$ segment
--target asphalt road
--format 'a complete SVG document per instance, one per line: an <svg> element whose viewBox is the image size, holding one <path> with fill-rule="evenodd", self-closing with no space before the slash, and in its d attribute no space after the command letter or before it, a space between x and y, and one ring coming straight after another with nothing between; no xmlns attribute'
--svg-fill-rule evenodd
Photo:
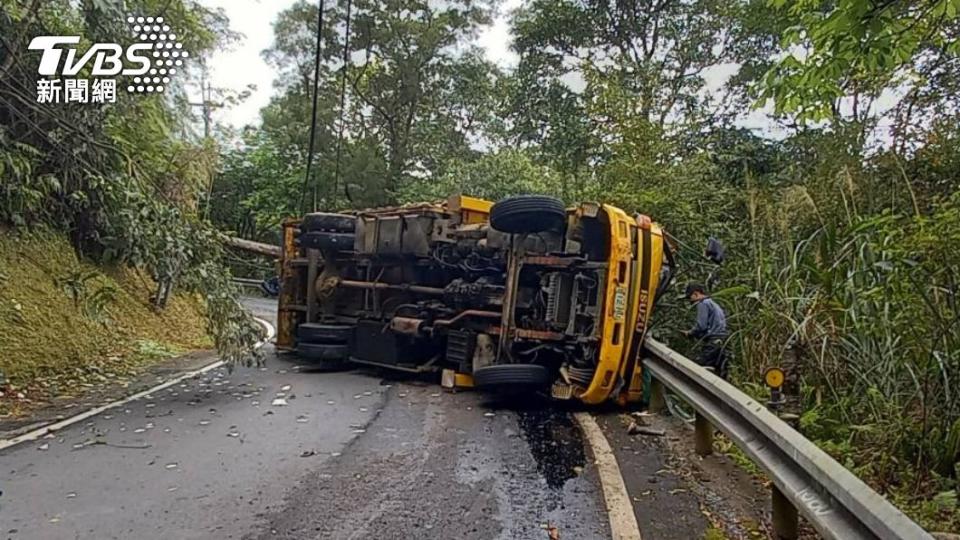
<svg viewBox="0 0 960 540"><path fill-rule="evenodd" d="M279 356L268 345L264 368L218 369L74 425L49 437L0 451L0 538L22 539L361 538L548 538L552 526L565 538L607 538L609 534L596 474L567 413L537 409L517 412L500 409L472 393L450 394L421 381L386 380L372 372L310 373L293 358ZM272 321L273 303L255 300L249 308Z"/></svg>

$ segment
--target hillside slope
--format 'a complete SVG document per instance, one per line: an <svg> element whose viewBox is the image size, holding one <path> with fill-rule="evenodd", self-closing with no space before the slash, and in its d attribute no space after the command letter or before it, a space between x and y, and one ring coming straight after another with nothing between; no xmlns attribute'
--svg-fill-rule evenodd
<svg viewBox="0 0 960 540"><path fill-rule="evenodd" d="M0 414L15 414L56 397L73 396L99 383L132 375L157 360L183 351L210 348L212 344L206 335L202 304L198 298L186 295L173 295L164 311L156 312L149 301L155 287L149 277L129 268L103 268L78 259L75 252L65 238L52 232L0 231L0 393Z"/></svg>

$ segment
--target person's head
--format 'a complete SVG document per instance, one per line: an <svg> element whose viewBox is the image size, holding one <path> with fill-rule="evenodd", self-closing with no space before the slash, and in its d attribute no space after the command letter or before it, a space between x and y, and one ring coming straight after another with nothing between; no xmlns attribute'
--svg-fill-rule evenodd
<svg viewBox="0 0 960 540"><path fill-rule="evenodd" d="M701 300L706 297L706 293L704 287L697 283L691 283L686 286L685 294L689 301L693 303L697 302Z"/></svg>

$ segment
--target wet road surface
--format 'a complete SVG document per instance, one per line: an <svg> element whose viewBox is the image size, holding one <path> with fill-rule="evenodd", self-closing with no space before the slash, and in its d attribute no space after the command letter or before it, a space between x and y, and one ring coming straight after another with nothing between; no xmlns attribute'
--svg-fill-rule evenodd
<svg viewBox="0 0 960 540"><path fill-rule="evenodd" d="M473 393L451 394L419 381L387 381L368 372L311 373L299 368L296 358L277 356L268 345L263 368L217 369L44 437L0 452L0 537L16 539L107 538L165 539L181 538L549 538L549 527L556 527L563 538L605 538L610 535L595 472L567 413L536 410L515 412L497 408ZM251 310L272 320L274 304L266 300L250 303Z"/></svg>
<svg viewBox="0 0 960 540"><path fill-rule="evenodd" d="M567 423L568 434L574 431L564 413L532 413L539 423L533 427L514 412L488 409L477 394L443 394L433 386L419 388L394 384L386 394L383 409L366 433L350 444L342 455L325 463L288 493L281 511L267 513L268 527L249 538L365 538L398 539L404 538L481 539L549 538L548 529L554 526L564 538L609 538L607 520L593 467L584 467L583 443L577 438L544 434L554 422Z"/></svg>

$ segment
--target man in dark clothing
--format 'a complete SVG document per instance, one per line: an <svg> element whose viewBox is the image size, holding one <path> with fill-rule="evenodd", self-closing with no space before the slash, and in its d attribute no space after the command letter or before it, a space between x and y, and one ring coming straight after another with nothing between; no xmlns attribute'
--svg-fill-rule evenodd
<svg viewBox="0 0 960 540"><path fill-rule="evenodd" d="M726 317L723 309L706 294L703 285L690 283L686 289L686 296L697 308L696 324L692 329L683 333L687 336L703 340L702 348L696 362L703 367L710 368L720 377L726 379L727 375L727 354L725 348L728 335L726 324Z"/></svg>

